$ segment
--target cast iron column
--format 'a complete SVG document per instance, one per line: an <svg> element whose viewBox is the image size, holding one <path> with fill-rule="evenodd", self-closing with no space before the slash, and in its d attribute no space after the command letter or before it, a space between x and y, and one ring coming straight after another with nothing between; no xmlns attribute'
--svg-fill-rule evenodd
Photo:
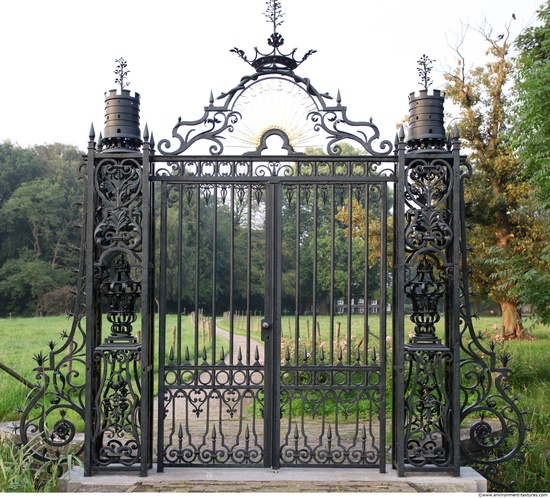
<svg viewBox="0 0 550 498"><path fill-rule="evenodd" d="M459 181L460 156L446 140L443 122L443 97L437 89L430 93L426 87L418 94L410 94L410 124L404 168L399 189L402 207L402 232L396 235L404 237L404 253L403 268L398 268L398 281L402 286L398 295L398 306L410 316L398 315L394 368L397 379L394 406L398 411L395 417L394 465L402 477L406 471L446 471L458 476L460 471L459 452L459 375L458 318L459 286L456 281L459 276L459 253L457 228L459 211L456 201L460 191ZM403 328L398 325L404 316Z"/></svg>
<svg viewBox="0 0 550 498"><path fill-rule="evenodd" d="M90 138L88 161L88 185L87 284L87 365L85 474L90 475L94 470L115 466L138 468L143 476L151 463L151 402L152 388L150 368L152 352L151 328L149 324L150 294L150 249L148 160L149 144L144 145L146 155L138 151L142 145L139 124L139 94L131 95L122 82L120 91L112 90L106 95L105 135L99 139L98 148L94 150L94 137ZM141 333L140 338L138 318L141 303L142 312Z"/></svg>

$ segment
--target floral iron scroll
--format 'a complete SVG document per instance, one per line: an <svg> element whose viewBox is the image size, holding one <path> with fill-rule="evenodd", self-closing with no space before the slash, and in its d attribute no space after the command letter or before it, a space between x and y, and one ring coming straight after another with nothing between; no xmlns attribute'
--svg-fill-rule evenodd
<svg viewBox="0 0 550 498"><path fill-rule="evenodd" d="M64 331L60 333L61 343L49 342L49 353L41 352L33 356L37 364L35 369L37 385L28 395L26 406L22 409L19 424L16 429L20 436L22 444L33 448L33 456L39 461L57 464L68 461L71 454L80 459L84 449L84 442L80 435L84 422L85 388L86 377L85 372L86 341L85 322L86 311L85 302L85 251L80 249L80 259L73 311L68 311L68 317L73 320L69 332ZM86 216L83 212L81 247L85 246ZM83 165L79 169L84 176Z"/></svg>
<svg viewBox="0 0 550 498"><path fill-rule="evenodd" d="M462 352L461 357L461 426L469 425L468 438L461 440L461 454L464 465L471 465L477 470L497 489L513 491L514 482L502 483L502 466L508 462L524 463L527 446L526 439L529 428L525 426L524 412L517 406L518 396L511 396L508 380L512 370L509 366L511 358L507 353L498 354L494 341L487 345L482 342L482 335L475 331L469 299L471 293L468 284L466 250L461 253L462 276L461 289L462 306L460 312L461 319L460 342ZM463 162L461 180L471 177L471 166ZM460 237L464 248L466 239L466 225L462 222ZM461 195L461 219L465 220L466 214L464 196Z"/></svg>
<svg viewBox="0 0 550 498"><path fill-rule="evenodd" d="M487 347L474 329L470 307L467 271L465 208L463 189L464 180L471 177L471 168L459 154L459 136L455 129L455 136L447 141L446 147L453 157L441 150L438 154L423 156L416 152L407 157L405 173L405 294L412 306L411 320L415 326L409 344L405 344L405 364L410 366L405 378L405 465L418 468L430 465L436 468L452 468L452 454L460 454L460 465L471 465L490 481L493 487L512 490L513 483L503 484L500 470L505 462L524 462L526 430L522 412L509 392L510 356L496 353L494 342ZM456 317L458 330L451 328L444 339L436 335L435 324L444 319L448 322ZM451 285L460 285L458 311L445 297ZM459 383L449 381L446 373L457 360L460 371ZM453 398L459 402L461 431L452 415ZM457 428L462 434L458 440L455 434ZM460 439L460 449L454 445ZM454 210L453 202L460 208ZM453 254L453 246L459 251ZM444 307L445 317L440 313Z"/></svg>

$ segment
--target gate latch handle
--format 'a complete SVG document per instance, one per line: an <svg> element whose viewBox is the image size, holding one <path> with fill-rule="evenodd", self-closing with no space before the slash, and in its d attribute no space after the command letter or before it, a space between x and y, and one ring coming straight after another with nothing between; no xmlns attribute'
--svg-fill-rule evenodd
<svg viewBox="0 0 550 498"><path fill-rule="evenodd" d="M271 328L271 326L269 322L264 318L261 323L262 330L261 337L262 335L262 340L265 341L269 339L269 331Z"/></svg>

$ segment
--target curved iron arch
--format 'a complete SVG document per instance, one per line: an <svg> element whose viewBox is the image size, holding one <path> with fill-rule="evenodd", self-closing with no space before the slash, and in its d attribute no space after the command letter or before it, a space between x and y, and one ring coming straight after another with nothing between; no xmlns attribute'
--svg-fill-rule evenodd
<svg viewBox="0 0 550 498"><path fill-rule="evenodd" d="M330 105L326 102L333 99L328 93L320 94L307 78L303 78L290 71L271 71L265 70L242 78L238 85L219 96L218 100L225 99L222 105L216 107L212 93L209 105L205 107L203 116L196 120L187 121L179 118L172 131L172 138L178 140L174 151L170 139L162 139L157 146L161 155L181 155L189 152L190 147L200 142L210 143L209 151L211 155L220 155L224 153L224 141L228 138L227 134L233 133L237 125L244 117L238 109L238 104L243 95L256 84L272 80L293 84L311 98L313 109L307 115L305 120L311 122L311 129L317 133L324 133L325 149L327 154L336 156L342 154L342 149L338 146L338 142L348 140L358 145L365 155L380 155L387 156L393 152L393 144L388 140L382 140L378 145L379 151L375 150L375 143L380 140L380 129L371 121L352 121L347 116L347 107L342 105L339 91L334 105Z"/></svg>

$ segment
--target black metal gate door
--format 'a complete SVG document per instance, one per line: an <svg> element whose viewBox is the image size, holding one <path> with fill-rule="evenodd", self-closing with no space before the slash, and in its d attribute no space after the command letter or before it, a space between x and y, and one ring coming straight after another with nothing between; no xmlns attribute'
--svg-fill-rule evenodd
<svg viewBox="0 0 550 498"><path fill-rule="evenodd" d="M214 173L206 180L201 174L156 176L160 190L159 257L159 327L160 333L158 467L191 465L314 466L385 467L385 375L388 256L388 176L372 175L366 159L313 161L303 157L292 162L271 159L264 172L254 161L254 175L231 179ZM222 167L210 158L212 172Z"/></svg>

